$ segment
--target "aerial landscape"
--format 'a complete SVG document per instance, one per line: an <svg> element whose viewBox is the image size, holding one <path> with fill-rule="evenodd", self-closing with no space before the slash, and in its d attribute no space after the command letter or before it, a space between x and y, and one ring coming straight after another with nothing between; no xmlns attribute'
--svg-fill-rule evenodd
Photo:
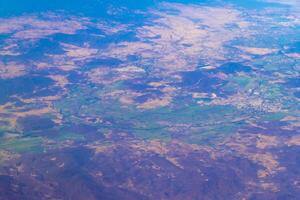
<svg viewBox="0 0 300 200"><path fill-rule="evenodd" d="M300 0L140 0L52 0L38 1L0 0L0 200L300 200Z"/></svg>

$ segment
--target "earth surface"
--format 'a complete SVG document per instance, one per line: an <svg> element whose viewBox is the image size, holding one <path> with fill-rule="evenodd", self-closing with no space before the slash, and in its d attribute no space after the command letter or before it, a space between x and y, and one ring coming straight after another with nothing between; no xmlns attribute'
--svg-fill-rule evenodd
<svg viewBox="0 0 300 200"><path fill-rule="evenodd" d="M300 2L296 0L185 0L145 0L141 1L127 0L44 0L10 1L0 0L0 200L258 200L285 200L300 199Z"/></svg>

